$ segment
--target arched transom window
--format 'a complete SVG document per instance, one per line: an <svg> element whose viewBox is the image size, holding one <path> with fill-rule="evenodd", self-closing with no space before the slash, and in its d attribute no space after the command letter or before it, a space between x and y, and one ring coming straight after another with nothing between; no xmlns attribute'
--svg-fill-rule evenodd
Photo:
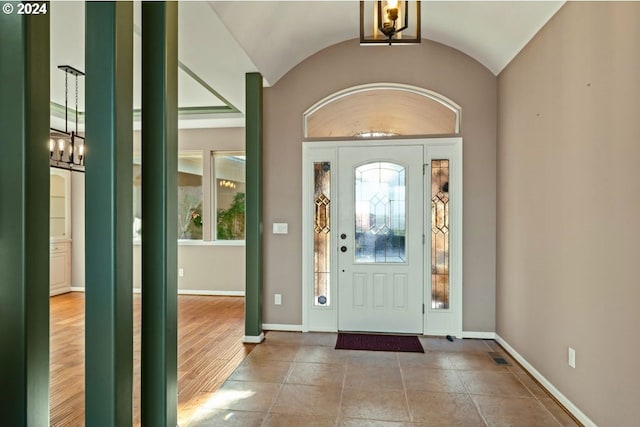
<svg viewBox="0 0 640 427"><path fill-rule="evenodd" d="M304 130L306 138L341 137L352 138L356 137L371 138L400 135L406 136L413 135L451 135L458 134L460 130L460 107L450 100L434 92L413 86L387 83L358 86L341 91L327 97L315 104L304 113Z"/></svg>

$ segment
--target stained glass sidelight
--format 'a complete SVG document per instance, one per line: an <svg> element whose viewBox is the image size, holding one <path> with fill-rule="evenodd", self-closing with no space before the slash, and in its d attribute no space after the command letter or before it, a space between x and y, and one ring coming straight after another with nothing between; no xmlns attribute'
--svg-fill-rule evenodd
<svg viewBox="0 0 640 427"><path fill-rule="evenodd" d="M448 309L450 288L449 273L450 256L449 247L449 160L431 160L431 200L432 222L431 250L432 290L431 305L432 309Z"/></svg>
<svg viewBox="0 0 640 427"><path fill-rule="evenodd" d="M314 162L314 220L313 224L314 228L314 306L330 306L330 255L331 223L330 213L331 193L331 184L330 163L326 162Z"/></svg>
<svg viewBox="0 0 640 427"><path fill-rule="evenodd" d="M397 164L385 162L374 162L355 168L355 261L359 263L406 263L405 245L406 199L405 167Z"/></svg>

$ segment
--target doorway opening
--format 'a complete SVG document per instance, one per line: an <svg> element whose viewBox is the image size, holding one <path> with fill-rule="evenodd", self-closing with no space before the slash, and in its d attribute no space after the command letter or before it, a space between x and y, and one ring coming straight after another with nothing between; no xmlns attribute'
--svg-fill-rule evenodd
<svg viewBox="0 0 640 427"><path fill-rule="evenodd" d="M376 83L353 87L332 94L314 104L304 113L303 178L303 331L357 331L462 336L462 139L460 135L461 107L444 96L424 88L394 83Z"/></svg>

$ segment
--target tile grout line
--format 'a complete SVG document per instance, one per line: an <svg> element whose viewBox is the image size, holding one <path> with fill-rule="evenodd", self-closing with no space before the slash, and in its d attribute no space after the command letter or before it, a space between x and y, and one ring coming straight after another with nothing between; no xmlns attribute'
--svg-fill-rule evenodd
<svg viewBox="0 0 640 427"><path fill-rule="evenodd" d="M344 393L344 391L346 384L346 380L349 364L350 355L348 353L347 356L345 360L343 378L338 407L335 424L337 427L338 425L341 417L340 416L341 412Z"/></svg>
<svg viewBox="0 0 640 427"><path fill-rule="evenodd" d="M265 416L261 424L261 427L265 426L270 414L273 407L276 404L277 400L281 393L283 388L293 369L295 362L290 360L290 365L286 375L284 376L283 380L270 405L265 414ZM295 355L294 358L295 361Z"/></svg>
<svg viewBox="0 0 640 427"><path fill-rule="evenodd" d="M409 415L409 417L411 424L414 420L414 417L412 409L409 403L407 390L404 377L404 371L400 362L400 355L396 351L396 355L400 372L403 389L404 394L405 398L405 402L407 406L407 411Z"/></svg>
<svg viewBox="0 0 640 427"><path fill-rule="evenodd" d="M481 419L486 426L490 426L476 402L472 397L469 389L466 384L463 380L459 371L452 362L452 366L456 374L465 391L465 395L470 399L474 406ZM449 359L449 355L447 352L446 355L447 359Z"/></svg>

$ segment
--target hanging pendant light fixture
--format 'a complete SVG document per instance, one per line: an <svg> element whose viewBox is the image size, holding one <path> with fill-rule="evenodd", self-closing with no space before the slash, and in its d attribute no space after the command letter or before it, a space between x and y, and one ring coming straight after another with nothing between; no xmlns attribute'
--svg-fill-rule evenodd
<svg viewBox="0 0 640 427"><path fill-rule="evenodd" d="M84 164L86 152L85 138L78 134L78 77L86 75L82 71L67 65L62 65L57 67L65 72L65 129L61 130L53 128L50 129L49 149L50 153L50 166L52 167L82 172L85 170ZM68 103L68 81L69 75L75 76L75 129L69 132L68 127L68 114L69 110Z"/></svg>
<svg viewBox="0 0 640 427"><path fill-rule="evenodd" d="M413 44L421 42L421 26L420 1L408 1L389 0L385 1L360 1L360 45L375 44Z"/></svg>

